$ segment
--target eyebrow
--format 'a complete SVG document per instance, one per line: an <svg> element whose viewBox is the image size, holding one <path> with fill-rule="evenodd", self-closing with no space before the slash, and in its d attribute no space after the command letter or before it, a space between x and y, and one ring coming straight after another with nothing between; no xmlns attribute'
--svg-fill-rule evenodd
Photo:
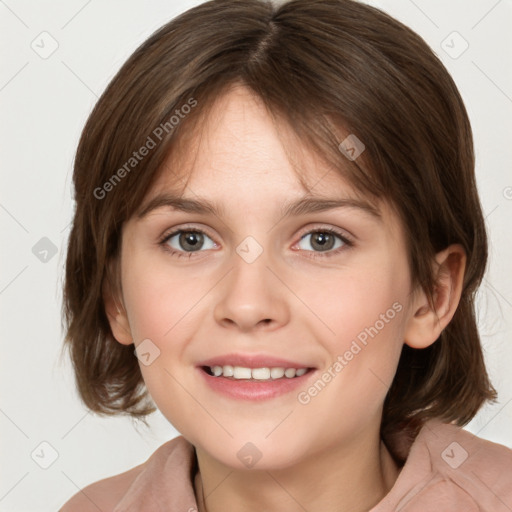
<svg viewBox="0 0 512 512"><path fill-rule="evenodd" d="M294 202L283 205L280 212L283 218L325 211L338 208L352 208L359 209L377 219L381 221L382 217L380 211L373 205L365 200L352 198L325 198L305 197ZM168 193L164 193L156 196L143 206L137 215L140 220L154 210L159 208L166 207L182 212L204 214L211 214L216 216L223 217L225 213L224 207L206 199L197 200L190 198L186 198Z"/></svg>

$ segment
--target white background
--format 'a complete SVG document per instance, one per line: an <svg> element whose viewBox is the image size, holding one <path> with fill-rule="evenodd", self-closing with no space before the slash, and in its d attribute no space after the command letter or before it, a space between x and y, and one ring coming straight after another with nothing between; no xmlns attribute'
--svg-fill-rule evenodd
<svg viewBox="0 0 512 512"><path fill-rule="evenodd" d="M63 336L60 316L62 276L69 225L72 216L71 175L73 158L80 132L92 107L112 77L137 46L175 15L201 2L193 1L143 0L58 0L39 2L24 0L0 1L1 67L0 72L1 164L0 223L2 231L0 293L1 390L0 413L1 464L0 469L0 512L54 511L82 487L140 464L159 446L178 434L158 411L150 419L151 429L136 428L128 418L101 418L87 412L78 399L69 360L58 360ZM371 1L419 33L444 61L462 93L473 125L476 148L478 182L490 235L490 264L479 298L479 323L490 376L499 393L499 404L485 407L466 428L481 437L512 447L512 282L511 272L512 164L512 2L508 0L451 1L437 0ZM43 263L31 250L45 236L56 246L56 254ZM59 45L50 57L43 59L30 47L45 38L45 48L51 48L49 36L40 36L46 30ZM53 450L40 442L48 442L59 455L46 470L31 458L48 463ZM470 47L455 59L444 50L459 54L465 41L451 32L457 31Z"/></svg>

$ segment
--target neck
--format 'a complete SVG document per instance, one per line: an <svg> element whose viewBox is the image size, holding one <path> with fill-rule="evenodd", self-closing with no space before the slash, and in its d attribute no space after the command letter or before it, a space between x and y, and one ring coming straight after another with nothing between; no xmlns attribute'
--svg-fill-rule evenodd
<svg viewBox="0 0 512 512"><path fill-rule="evenodd" d="M199 470L194 480L199 512L225 512L225 510L242 510L246 512L258 512L262 510L286 512L295 512L302 509L311 512L367 512L383 499L392 487L400 470L377 433L370 436L361 436L347 448L346 446L336 448L330 447L323 452L312 455L298 464L283 469L273 470L239 470L223 465L203 451L196 448Z"/></svg>

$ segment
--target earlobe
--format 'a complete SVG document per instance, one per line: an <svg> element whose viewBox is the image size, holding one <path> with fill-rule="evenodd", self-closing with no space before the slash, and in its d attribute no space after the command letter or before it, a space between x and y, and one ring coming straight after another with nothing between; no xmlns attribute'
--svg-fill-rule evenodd
<svg viewBox="0 0 512 512"><path fill-rule="evenodd" d="M127 314L123 305L116 300L114 290L113 290L108 278L107 277L103 287L103 298L105 306L105 311L114 337L120 344L129 345L133 343L133 340Z"/></svg>
<svg viewBox="0 0 512 512"><path fill-rule="evenodd" d="M121 308L112 300L111 302L115 305L109 307L106 302L106 311L110 326L114 337L119 343L128 345L133 343L131 332L126 312L121 306Z"/></svg>
<svg viewBox="0 0 512 512"><path fill-rule="evenodd" d="M428 347L436 341L445 327L449 324L458 306L460 300L466 263L466 253L460 244L453 244L436 255L434 267L436 281L433 298L433 306L429 303L427 295L423 290L417 292L413 301L413 305L404 336L404 342L410 347L419 349Z"/></svg>

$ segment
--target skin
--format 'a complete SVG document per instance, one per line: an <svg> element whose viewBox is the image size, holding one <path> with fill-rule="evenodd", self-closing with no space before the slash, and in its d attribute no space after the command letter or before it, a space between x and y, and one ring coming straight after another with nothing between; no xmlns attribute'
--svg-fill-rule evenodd
<svg viewBox="0 0 512 512"><path fill-rule="evenodd" d="M141 219L132 218L123 226L121 260L122 294L107 293L105 299L112 330L119 343L138 345L148 337L161 353L149 366L139 363L147 387L158 408L176 429L195 446L200 470L194 486L203 488L207 502L198 504L200 512L281 510L286 511L366 511L379 502L392 487L400 471L378 435L385 394L394 377L403 343L419 349L432 344L452 318L460 297L466 255L460 246L454 244L438 254L433 264L439 276L433 311L423 291L412 288L404 234L397 216L385 202L379 203L380 219L359 208L341 208L282 219L279 208L286 202L307 196L356 198L355 190L342 178L297 144L301 168L307 170L308 193L301 185L269 115L257 97L240 85L218 98L188 156L179 163L189 181L183 195L194 199L206 198L223 206L223 215L184 213L162 206ZM204 384L195 366L204 359L232 352L265 354L307 362L318 369L316 378L333 365L339 355L345 353L359 333L373 324L397 302L403 309L307 404L298 403L296 391L262 402L236 400L219 395ZM204 242L189 258L177 235L167 242L167 247L185 254L179 258L170 254L158 240L179 227L205 230ZM322 253L310 231L335 228L354 242L350 247L337 238L335 247ZM147 195L147 202L160 192L179 190L171 159ZM248 235L254 238L264 251L253 263L247 263L235 250ZM236 455L249 440L261 451L262 458L249 470Z"/></svg>

